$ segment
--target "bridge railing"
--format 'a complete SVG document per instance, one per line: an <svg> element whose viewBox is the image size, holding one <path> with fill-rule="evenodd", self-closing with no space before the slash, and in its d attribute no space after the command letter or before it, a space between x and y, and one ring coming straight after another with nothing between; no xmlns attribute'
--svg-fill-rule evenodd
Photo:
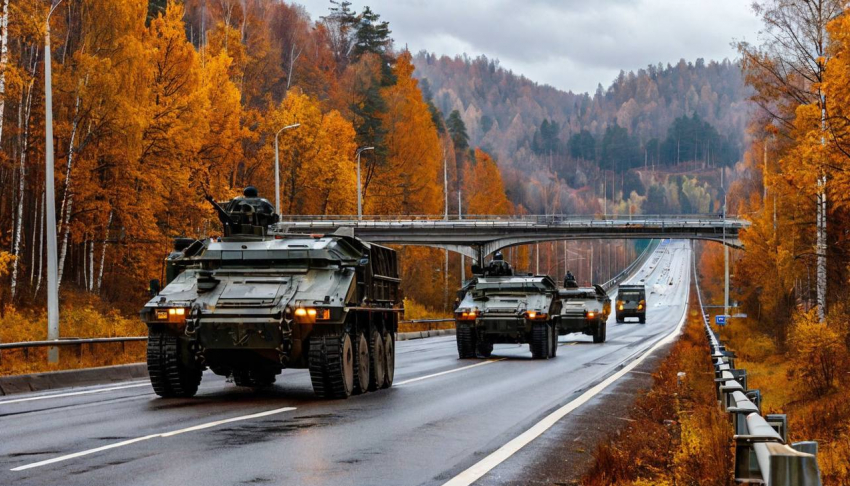
<svg viewBox="0 0 850 486"><path fill-rule="evenodd" d="M702 300L695 263L692 259L694 280L702 317L715 371L716 395L720 408L728 414L734 428L735 454L735 481L741 483L765 484L769 486L821 486L817 456L818 444L813 440L788 444L788 423L786 414L761 414L762 397L759 390L748 388L746 370L735 368L735 353L727 349L712 328Z"/></svg>

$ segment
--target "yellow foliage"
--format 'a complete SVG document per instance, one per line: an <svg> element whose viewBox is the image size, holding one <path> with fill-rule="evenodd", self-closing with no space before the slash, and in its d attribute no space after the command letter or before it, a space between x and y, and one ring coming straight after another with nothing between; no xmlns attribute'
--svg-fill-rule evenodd
<svg viewBox="0 0 850 486"><path fill-rule="evenodd" d="M802 313L796 317L789 342L789 353L791 360L791 366L789 372L794 378L799 387L803 398L826 393L833 389L839 373L845 370L848 361L847 350L844 343L846 337L838 330L817 320L816 310Z"/></svg>
<svg viewBox="0 0 850 486"><path fill-rule="evenodd" d="M5 251L0 251L0 278L8 274L10 270L9 271L9 266L15 258L15 256Z"/></svg>

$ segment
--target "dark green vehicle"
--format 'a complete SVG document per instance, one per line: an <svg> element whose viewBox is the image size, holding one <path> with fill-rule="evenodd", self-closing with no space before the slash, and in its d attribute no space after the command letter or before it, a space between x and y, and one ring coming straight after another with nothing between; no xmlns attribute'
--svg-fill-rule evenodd
<svg viewBox="0 0 850 486"><path fill-rule="evenodd" d="M478 276L465 285L459 294L459 303L455 311L457 347L459 358L490 357L495 343L528 343L533 359L546 359L555 357L557 350L557 331L560 307L557 286L549 276L515 275L506 262L495 258L486 269L472 268Z"/></svg>
<svg viewBox="0 0 850 486"><path fill-rule="evenodd" d="M646 324L646 299L645 286L642 284L638 285L619 285L616 303L616 323L624 323L626 318L638 318L640 324Z"/></svg>
<svg viewBox="0 0 850 486"><path fill-rule="evenodd" d="M591 287L569 288L560 290L559 297L562 302L560 319L559 334L564 335L572 333L581 333L592 336L594 343L604 343L607 338L607 322L611 309L611 299L600 285L595 285Z"/></svg>
<svg viewBox="0 0 850 486"><path fill-rule="evenodd" d="M246 190L246 195L217 207L226 235L218 240L178 240L166 262L169 283L155 294L140 313L149 330L147 366L155 393L164 397L187 397L196 394L204 369L232 378L236 385L257 388L271 385L284 368L308 368L315 393L323 398L339 398L391 386L394 378L395 344L400 306L398 264L395 250L364 242L348 234L311 235L277 234L269 227L278 219L266 200L256 197L256 192Z"/></svg>

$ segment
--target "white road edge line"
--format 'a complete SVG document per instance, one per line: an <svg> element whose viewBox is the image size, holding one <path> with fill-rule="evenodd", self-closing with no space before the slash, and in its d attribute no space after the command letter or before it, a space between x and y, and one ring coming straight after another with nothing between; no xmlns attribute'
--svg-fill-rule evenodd
<svg viewBox="0 0 850 486"><path fill-rule="evenodd" d="M472 365L466 366L445 371L437 373L416 378L414 378L399 382L394 384L393 387L401 386L412 383L448 374L481 366L493 363L507 359L508 358L499 358L480 362Z"/></svg>
<svg viewBox="0 0 850 486"><path fill-rule="evenodd" d="M150 383L147 382L142 383L118 386L75 392L62 393L15 399L0 401L0 406L15 403L49 399L92 394L118 390L145 386L150 387Z"/></svg>
<svg viewBox="0 0 850 486"><path fill-rule="evenodd" d="M194 426L165 433L149 435L103 446L34 463L12 468L11 471L20 471L43 466L76 458L115 448L121 447L139 442L156 438L166 438L175 436L183 433L196 431L218 426L229 423L253 419L282 413L296 410L296 407L286 407L248 415L235 417Z"/></svg>
<svg viewBox="0 0 850 486"><path fill-rule="evenodd" d="M587 391L574 400L548 415L536 424L480 461L445 483L443 486L469 486L545 432L561 419L588 401L634 368L659 348L673 341L679 334L688 317L690 290L690 272L689 275L684 312L681 320L673 331L659 341L643 354L631 362L616 373Z"/></svg>

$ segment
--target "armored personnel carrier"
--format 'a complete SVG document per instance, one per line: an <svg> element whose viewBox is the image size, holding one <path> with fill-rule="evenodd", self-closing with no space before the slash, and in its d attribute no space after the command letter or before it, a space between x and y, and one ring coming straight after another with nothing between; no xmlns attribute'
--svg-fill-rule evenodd
<svg viewBox="0 0 850 486"><path fill-rule="evenodd" d="M495 343L529 343L533 359L547 359L555 356L557 351L557 322L559 318L560 302L557 297L557 286L549 276L516 275L498 252L493 260L484 268L473 266L474 279L470 280L459 293L459 304L455 311L457 348L460 359L473 358L477 355L489 358Z"/></svg>
<svg viewBox="0 0 850 486"><path fill-rule="evenodd" d="M611 309L611 299L600 285L595 285L591 287L584 287L568 288L560 290L558 295L562 303L558 332L561 336L572 333L581 333L592 336L594 343L604 343L607 335L607 322Z"/></svg>
<svg viewBox="0 0 850 486"><path fill-rule="evenodd" d="M175 250L166 260L168 283L142 308L141 317L149 329L147 363L154 391L162 397L187 397L196 394L204 369L232 378L238 386L259 387L271 385L284 368L309 368L313 389L320 397L339 398L391 386L394 378L395 342L401 303L396 251L356 239L351 231L325 235L302 235L278 233L270 226L278 220L270 204L248 188L244 196L220 205L214 202L226 235L219 239L175 240Z"/></svg>

